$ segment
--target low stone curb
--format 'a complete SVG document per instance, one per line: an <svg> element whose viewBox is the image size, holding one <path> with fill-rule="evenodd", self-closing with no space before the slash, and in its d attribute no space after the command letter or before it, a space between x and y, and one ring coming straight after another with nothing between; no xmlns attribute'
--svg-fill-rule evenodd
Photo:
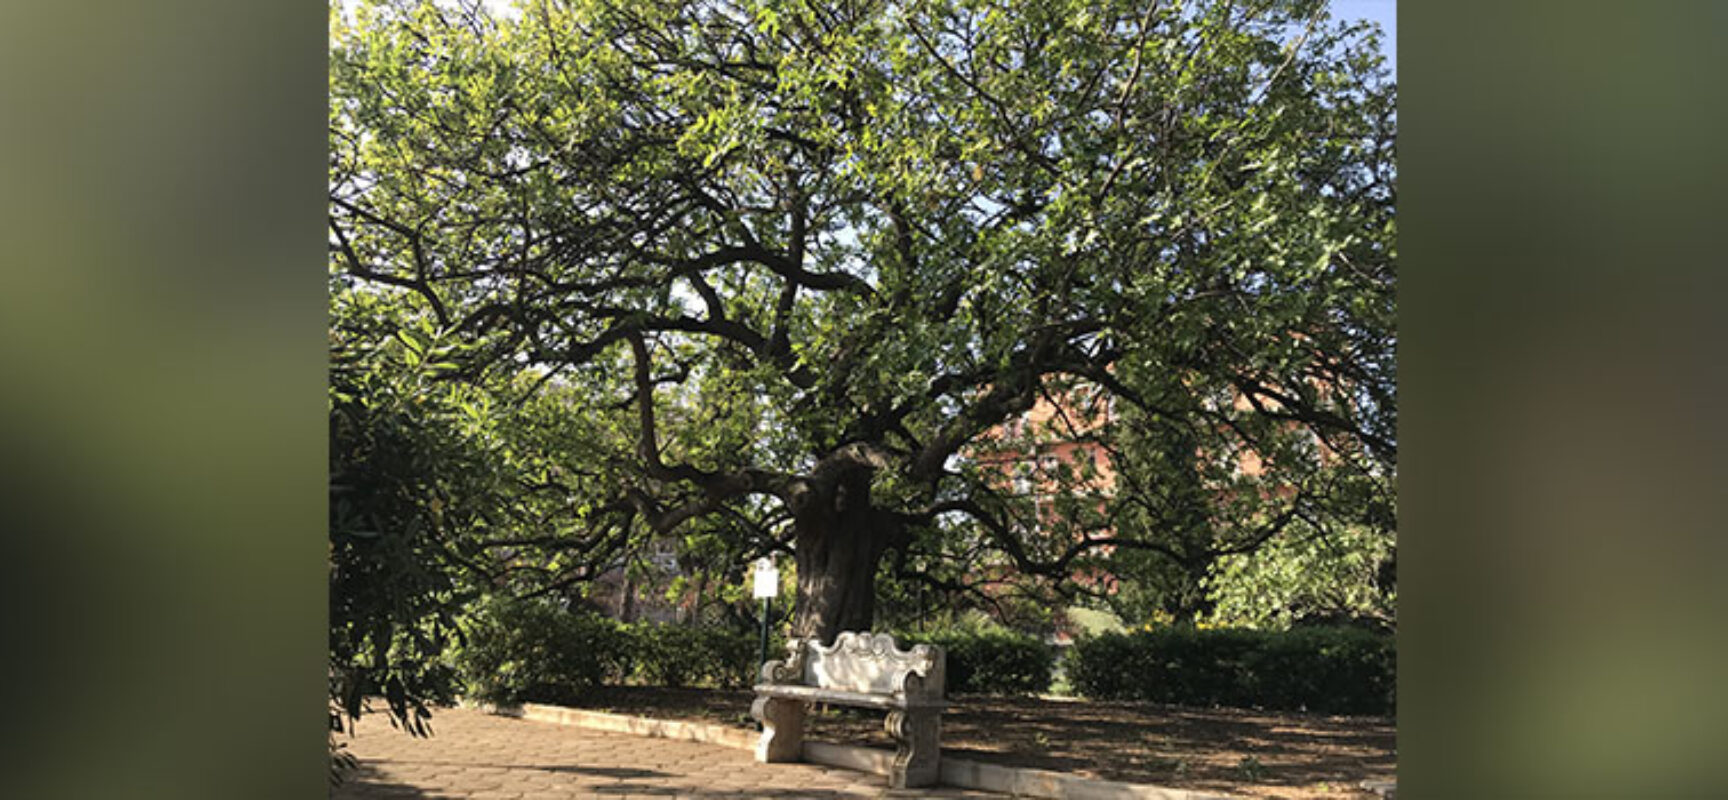
<svg viewBox="0 0 1728 800"><path fill-rule="evenodd" d="M943 756L939 777L944 785L1023 797L1048 798L1052 800L1232 800L1231 796L1158 787L1150 785L1090 779L1048 770L1002 766ZM759 733L713 724L651 718L530 703L513 706L466 704L494 714L605 731L712 744L753 751ZM886 750L805 740L802 755L807 762L887 776L893 753Z"/></svg>
<svg viewBox="0 0 1728 800"><path fill-rule="evenodd" d="M617 714L549 705L527 703L516 706L477 705L489 713L535 721L577 726L595 730L720 745L743 749L753 749L757 738L756 732L718 725Z"/></svg>
<svg viewBox="0 0 1728 800"><path fill-rule="evenodd" d="M941 779L945 784L1026 797L1051 798L1055 800L1232 800L1228 796L1159 787L1151 785L1090 779L1058 772L1028 768L1017 768L958 759L944 758L941 763Z"/></svg>
<svg viewBox="0 0 1728 800"><path fill-rule="evenodd" d="M1395 799L1396 782L1392 780L1379 780L1372 779L1362 781L1360 785L1363 790L1370 792L1386 800L1391 800Z"/></svg>

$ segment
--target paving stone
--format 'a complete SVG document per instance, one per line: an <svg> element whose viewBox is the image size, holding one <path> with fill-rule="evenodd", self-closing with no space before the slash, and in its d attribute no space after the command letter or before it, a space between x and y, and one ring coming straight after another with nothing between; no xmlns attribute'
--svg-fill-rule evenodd
<svg viewBox="0 0 1728 800"><path fill-rule="evenodd" d="M889 794L881 776L801 763L757 765L748 751L718 745L643 737L492 715L476 709L446 709L435 715L435 736L417 739L393 728L380 716L365 717L347 746L361 764L331 796L335 800L464 798L468 800L561 800L684 797L703 800L724 798L844 800L884 797L942 797L987 798L999 795L948 789L921 790L915 794Z"/></svg>

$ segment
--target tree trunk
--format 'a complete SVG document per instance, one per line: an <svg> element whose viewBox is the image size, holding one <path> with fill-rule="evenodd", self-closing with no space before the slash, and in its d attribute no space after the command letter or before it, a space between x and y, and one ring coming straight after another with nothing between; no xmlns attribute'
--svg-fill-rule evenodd
<svg viewBox="0 0 1728 800"><path fill-rule="evenodd" d="M1217 605L1208 597L1204 587L1212 556L1202 554L1180 564L1184 574L1184 584L1178 588L1167 604L1166 609L1173 617L1172 623L1179 626L1194 626L1200 617L1210 613Z"/></svg>
<svg viewBox="0 0 1728 800"><path fill-rule="evenodd" d="M624 622L633 622L636 610L635 595L635 584L626 566L624 570L623 581L621 588L620 603L618 615L620 620Z"/></svg>
<svg viewBox="0 0 1728 800"><path fill-rule="evenodd" d="M797 584L793 636L815 638L830 645L841 631L869 631L874 622L875 578L880 561L900 529L893 516L869 506L870 471L865 469L848 470L833 480L812 484L812 492L794 517Z"/></svg>

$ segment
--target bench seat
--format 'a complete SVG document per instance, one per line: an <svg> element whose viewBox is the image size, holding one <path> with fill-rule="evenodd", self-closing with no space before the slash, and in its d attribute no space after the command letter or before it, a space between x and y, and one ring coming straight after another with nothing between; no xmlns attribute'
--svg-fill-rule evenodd
<svg viewBox="0 0 1728 800"><path fill-rule="evenodd" d="M823 703L888 710L913 707L939 710L947 707L946 701L923 698L909 699L902 695L889 695L838 690L810 686L779 684L757 684L753 689L758 695L789 698L808 702Z"/></svg>

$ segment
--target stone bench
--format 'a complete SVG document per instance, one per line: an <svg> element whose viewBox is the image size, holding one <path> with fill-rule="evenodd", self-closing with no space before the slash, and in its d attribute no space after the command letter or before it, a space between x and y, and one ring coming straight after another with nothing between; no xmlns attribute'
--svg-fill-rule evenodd
<svg viewBox="0 0 1728 800"><path fill-rule="evenodd" d="M763 664L751 715L764 726L755 751L759 762L795 761L801 757L804 721L809 704L820 703L887 710L886 729L898 744L888 779L892 789L934 785L939 775L940 714L945 707L945 655L940 647L919 644L907 652L899 649L890 635L843 631L832 646L825 647L812 638L788 642L788 658Z"/></svg>

